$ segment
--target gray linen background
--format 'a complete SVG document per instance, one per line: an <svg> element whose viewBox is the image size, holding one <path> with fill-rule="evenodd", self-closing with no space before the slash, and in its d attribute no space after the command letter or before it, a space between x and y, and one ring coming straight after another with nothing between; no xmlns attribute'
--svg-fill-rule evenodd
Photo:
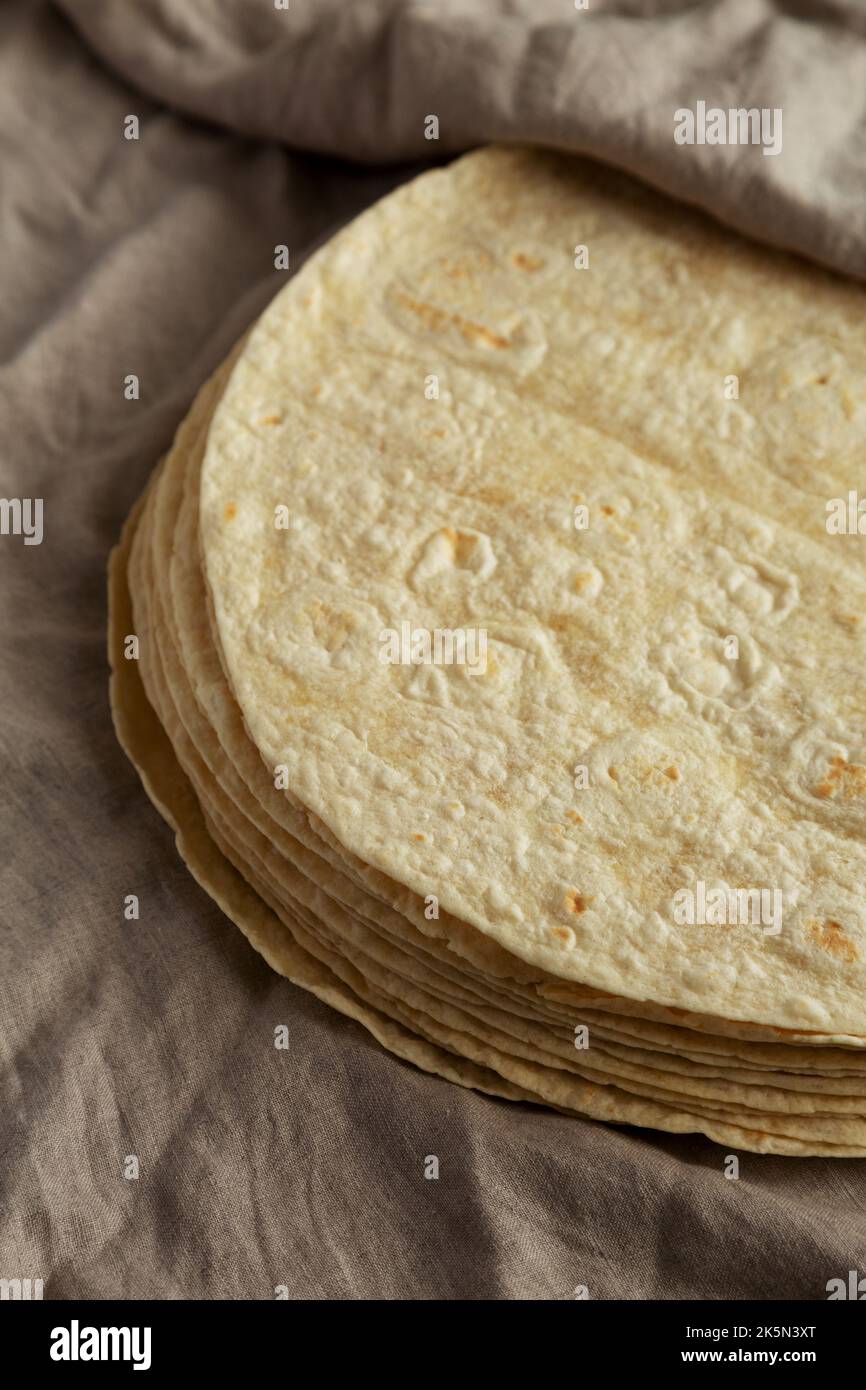
<svg viewBox="0 0 866 1390"><path fill-rule="evenodd" d="M723 1151L705 1140L610 1128L484 1098L422 1074L386 1055L362 1030L272 974L192 880L114 739L107 703L105 563L122 521L201 383L281 284L272 248L287 242L295 263L315 241L412 172L409 166L500 137L555 144L613 162L742 229L856 275L866 276L866 8L856 0L601 3L579 13L570 0L444 0L423 4L292 0L287 12L267 0L8 0L0 10L0 495L45 499L43 545L0 536L0 923L0 1277L43 1278L46 1297L269 1298L280 1283L296 1298L570 1298L581 1283L597 1298L825 1298L826 1280L866 1266L864 1165L742 1156L739 1182L723 1178ZM784 152L673 146L672 110L696 102L784 108ZM123 920L125 894L140 895L141 921ZM141 400L124 401L123 377L140 375ZM424 116L440 116L439 144L424 140ZM126 114L139 115L140 141L121 138ZM439 1155L440 1181L423 1180L425 1155ZM290 1049L274 1050L273 1027L288 1024ZM140 1179L124 1179L127 1154L140 1157Z"/></svg>

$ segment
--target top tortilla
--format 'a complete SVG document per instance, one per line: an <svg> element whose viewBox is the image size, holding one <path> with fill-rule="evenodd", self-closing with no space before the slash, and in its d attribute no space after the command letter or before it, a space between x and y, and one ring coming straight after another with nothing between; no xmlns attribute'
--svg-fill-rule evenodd
<svg viewBox="0 0 866 1390"><path fill-rule="evenodd" d="M828 534L826 503L855 488L866 434L866 292L785 256L758 249L619 178L555 155L493 148L404 186L336 236L277 297L252 332L212 422L201 481L202 553L226 670L268 777L285 766L290 796L312 811L347 850L545 971L632 999L775 1027L861 1037L865 1034L866 728L860 684L866 638L865 538ZM785 915L778 936L750 926L678 926L672 897L696 883L782 890ZM413 628L483 628L489 635L488 670L381 664L379 634L409 621ZM574 507L588 507L588 529L573 528ZM589 268L574 268L576 246L589 247ZM574 766L587 766L590 786L574 787ZM274 526L278 506L288 507L289 529ZM728 636L738 638L739 657L724 655Z"/></svg>

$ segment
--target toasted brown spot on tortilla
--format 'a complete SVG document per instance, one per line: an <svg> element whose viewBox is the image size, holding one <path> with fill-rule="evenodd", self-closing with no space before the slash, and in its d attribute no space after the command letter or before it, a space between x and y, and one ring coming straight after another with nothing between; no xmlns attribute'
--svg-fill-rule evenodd
<svg viewBox="0 0 866 1390"><path fill-rule="evenodd" d="M226 503L224 510L224 520L229 521L233 520L237 514L237 504L233 502Z"/></svg>
<svg viewBox="0 0 866 1390"><path fill-rule="evenodd" d="M521 252L515 252L512 257L512 261L517 268L529 272L533 272L541 268L544 264L543 260L531 256Z"/></svg>
<svg viewBox="0 0 866 1390"><path fill-rule="evenodd" d="M856 946L845 933L841 924L832 920L821 921L813 918L806 923L807 933L819 948L838 959L847 963L855 963L859 958L859 952Z"/></svg>
<svg viewBox="0 0 866 1390"><path fill-rule="evenodd" d="M836 798L843 800L852 800L866 794L866 764L850 763L843 757L836 755L829 760L828 765L830 769L823 781L814 788L813 794L821 799Z"/></svg>
<svg viewBox="0 0 866 1390"><path fill-rule="evenodd" d="M402 291L396 294L401 303L424 322L431 331L440 332L453 327L469 342L478 343L501 350L510 347L510 340L485 326L464 318L456 313L450 313L423 301L417 300Z"/></svg>
<svg viewBox="0 0 866 1390"><path fill-rule="evenodd" d="M584 819L578 812L571 810L566 812L566 818L576 824L584 824Z"/></svg>
<svg viewBox="0 0 866 1390"><path fill-rule="evenodd" d="M478 545L478 537L472 533L460 530L450 526L442 527L440 533L453 550L455 563L462 567L468 564Z"/></svg>
<svg viewBox="0 0 866 1390"><path fill-rule="evenodd" d="M566 895L565 904L569 912L577 915L581 914L587 910L594 898L583 895L573 890Z"/></svg>

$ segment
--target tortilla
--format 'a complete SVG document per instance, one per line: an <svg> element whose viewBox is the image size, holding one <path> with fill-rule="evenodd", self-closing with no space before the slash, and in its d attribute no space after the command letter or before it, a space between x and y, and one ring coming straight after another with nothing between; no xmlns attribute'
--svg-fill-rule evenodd
<svg viewBox="0 0 866 1390"><path fill-rule="evenodd" d="M762 695L719 709L663 699L653 722L628 704L656 678L624 658L634 647L601 651L617 609L667 605L682 564L661 560L658 528L601 503L577 604L563 601L563 538L551 527L533 588L526 589L526 559L510 538L525 516L519 541L540 557L544 527L575 475L606 497L615 484L634 502L643 486L653 517L698 548L698 563L679 599L706 614L716 510L741 506L743 567L720 607L749 605L748 641L783 645L789 674L809 576L794 567L782 610L767 613L760 584L776 584L774 547L785 527L804 533L800 494L776 528L766 519L764 475L744 501L732 502L735 460L708 475L703 451L689 476L669 451L642 457L630 405L603 438L578 385L578 418L570 421L555 390L568 337L547 266L568 219L582 216L628 287L674 233L651 198L632 216L620 183L576 174L571 161L517 151L486 151L394 194L324 249L277 299L213 381L203 389L112 561L112 702L119 734L195 875L276 969L363 1023L386 1047L464 1085L578 1114L671 1130L765 1153L866 1154L866 1058L863 1007L857 1013L858 936L848 920L771 937L742 927L659 931L657 904L638 932L633 912L617 915L625 881L618 866L624 844L635 880L631 908L658 886L660 845L690 843L701 866L711 837L694 828L714 813L713 828L749 825L749 863L775 833L816 843L816 824L780 799L757 805L742 774L760 747L759 773L777 770ZM403 613L421 613L432 630L482 618L491 634L492 671L382 666L375 637ZM773 294L806 295L803 269L733 243L758 319L768 275ZM431 432L405 392L424 355L449 377L450 402ZM555 770L578 722L603 783L573 792L569 817ZM839 775L845 791L820 828L845 864L860 850L851 770ZM576 456L568 463L560 438L543 461L521 459L514 442L545 420L569 427ZM631 394L646 389L640 335L653 320L623 313L623 379ZM535 212L491 233L506 200L525 184L549 209L546 259ZM681 245L686 280L724 237L697 220ZM485 248L439 215L474 187ZM347 279L355 258L388 249L364 304ZM539 869L560 886L566 852L582 890L568 889L568 930ZM852 717L844 660L826 676L823 693ZM587 675L578 692L565 656L608 672L604 700ZM826 276L832 333L847 323L844 297ZM722 819L706 770L715 765L734 807ZM596 333L597 286L581 306L580 333ZM123 630L141 638L141 662L122 661ZM465 452L438 448L439 428L465 436ZM532 305L511 284L538 276ZM274 527L275 510L289 497L290 529ZM731 969L747 988L743 1004L725 984ZM543 819L555 808L569 849ZM526 867L527 882L508 874L510 855ZM815 542L828 573L839 553ZM590 894L589 873L618 891ZM388 841L391 824L425 828ZM669 953L687 948L694 958L673 968ZM574 1047L575 1029L589 1027L589 1048ZM599 448L594 473L583 454L592 439ZM699 979L714 951L719 978ZM274 786L274 768L288 771L289 785ZM440 900L438 917L426 911L430 892Z"/></svg>
<svg viewBox="0 0 866 1390"><path fill-rule="evenodd" d="M866 570L855 540L827 534L824 499L846 493L866 430L866 298L862 290L745 243L658 199L552 154L491 149L414 182L366 213L314 257L260 318L233 372L209 432L201 483L203 554L222 658L246 725L269 770L287 768L287 796L319 820L343 851L446 912L534 970L620 997L769 1028L863 1039L866 945L862 884L866 879L866 735L861 692ZM781 893L786 909L778 936L752 925L686 925L675 920L675 896L699 885ZM490 657L483 674L459 665L383 664L379 637L409 623L414 631L486 630ZM569 258L575 242L593 243L591 270L575 271ZM574 506L589 506L589 528L574 531ZM739 400L724 399L726 377L739 378ZM586 767L590 785L575 789L573 768ZM289 512L289 529L274 525L280 506Z"/></svg>

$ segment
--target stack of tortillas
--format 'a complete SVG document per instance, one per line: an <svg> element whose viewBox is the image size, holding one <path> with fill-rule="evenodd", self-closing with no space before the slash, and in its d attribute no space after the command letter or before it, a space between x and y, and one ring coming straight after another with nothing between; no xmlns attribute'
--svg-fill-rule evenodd
<svg viewBox="0 0 866 1390"><path fill-rule="evenodd" d="M112 557L112 696L118 733L194 875L275 969L360 1021L392 1052L464 1085L598 1119L707 1135L729 1147L786 1154L866 1155L866 536L857 535L855 487L866 484L866 293L802 262L755 247L618 177L553 154L493 148L415 180L360 217L304 265L197 399Z"/></svg>

